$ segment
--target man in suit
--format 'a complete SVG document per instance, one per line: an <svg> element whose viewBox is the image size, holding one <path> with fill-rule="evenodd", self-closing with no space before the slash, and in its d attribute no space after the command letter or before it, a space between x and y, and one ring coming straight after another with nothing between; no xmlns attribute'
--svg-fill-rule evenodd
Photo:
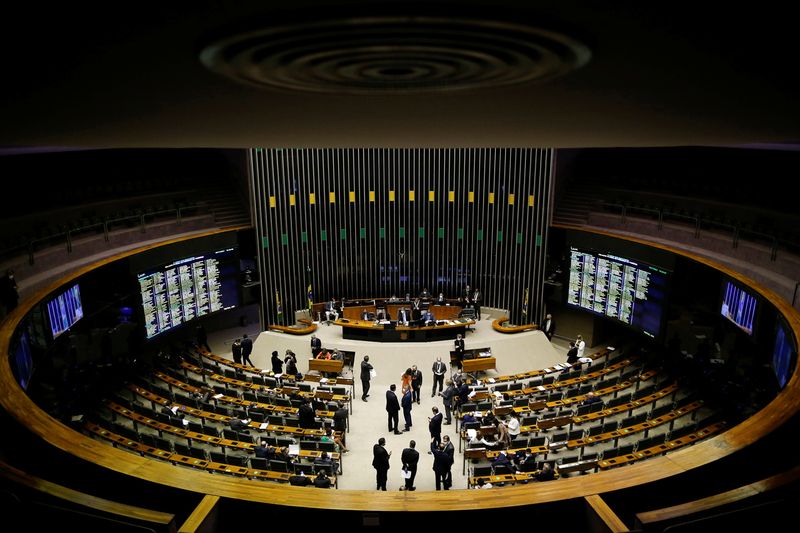
<svg viewBox="0 0 800 533"><path fill-rule="evenodd" d="M347 409L342 402L338 402L338 407L334 413L333 420L333 429L338 432L345 432L347 428L347 422L349 414Z"/></svg>
<svg viewBox="0 0 800 533"><path fill-rule="evenodd" d="M325 472L325 470L320 470L315 479L313 483L316 488L322 488L327 489L331 487L331 483L330 479Z"/></svg>
<svg viewBox="0 0 800 533"><path fill-rule="evenodd" d="M317 423L314 409L310 400L306 399L304 403L299 407L298 411L299 427L305 429L319 429L319 424Z"/></svg>
<svg viewBox="0 0 800 533"><path fill-rule="evenodd" d="M448 435L444 435L442 438L442 449L448 456L450 460L450 465L454 464L454 459L455 449ZM448 490L452 485L452 475L451 468L448 468L446 477L445 482L445 489Z"/></svg>
<svg viewBox="0 0 800 533"><path fill-rule="evenodd" d="M412 365L412 379L411 383L413 395L412 401L416 401L417 404L420 404L420 392L423 379L422 372L418 369L416 365Z"/></svg>
<svg viewBox="0 0 800 533"><path fill-rule="evenodd" d="M252 352L253 348L253 341L249 338L247 334L244 334L241 342L242 350L242 360L243 364L248 364L255 368L255 366L252 362L249 357Z"/></svg>
<svg viewBox="0 0 800 533"><path fill-rule="evenodd" d="M365 308L363 308L361 314L361 320L367 321L371 320L371 313Z"/></svg>
<svg viewBox="0 0 800 533"><path fill-rule="evenodd" d="M295 486L308 486L313 484L313 481L309 477L305 476L304 472L301 471L299 475L294 475L290 476L289 481L290 485Z"/></svg>
<svg viewBox="0 0 800 533"><path fill-rule="evenodd" d="M429 422L429 431L431 436L432 442L434 442L437 447L441 444L441 435L443 416L439 411L437 407L432 407L433 416L428 418Z"/></svg>
<svg viewBox="0 0 800 533"><path fill-rule="evenodd" d="M446 304L446 300L443 294L443 293L440 292L436 302L437 305L444 305Z"/></svg>
<svg viewBox="0 0 800 533"><path fill-rule="evenodd" d="M414 440L410 440L409 447L403 450L401 458L403 471L410 472L410 477L405 479L405 486L400 489L401 490L413 491L416 490L414 483L417 471L417 467L419 459L419 452L415 450L416 444Z"/></svg>
<svg viewBox="0 0 800 533"><path fill-rule="evenodd" d="M322 350L321 340L312 334L310 342L311 347L312 357L316 358L317 354Z"/></svg>
<svg viewBox="0 0 800 533"><path fill-rule="evenodd" d="M441 394L443 387L444 378L446 371L446 365L442 362L441 357L437 357L437 361L433 365L432 369L433 373L433 387L431 397L435 396L437 392L437 384L438 386L438 390Z"/></svg>
<svg viewBox="0 0 800 533"><path fill-rule="evenodd" d="M229 425L232 430L241 432L245 433L249 433L249 425L251 421L250 419L239 419L234 417L229 421Z"/></svg>
<svg viewBox="0 0 800 533"><path fill-rule="evenodd" d="M447 380L447 388L443 392L439 393L443 400L443 405L445 409L445 419L444 425L451 425L452 419L451 412L453 408L453 400L457 395L457 391L452 381L453 380Z"/></svg>
<svg viewBox="0 0 800 533"><path fill-rule="evenodd" d="M269 459L274 457L274 452L264 439L262 440L259 445L254 447L255 456L259 458Z"/></svg>
<svg viewBox="0 0 800 533"><path fill-rule="evenodd" d="M363 360L361 364L361 371L362 393L362 401L366 402L369 395L371 372L373 370L373 366L369 362L369 356L365 355Z"/></svg>
<svg viewBox="0 0 800 533"><path fill-rule="evenodd" d="M396 385L391 383L390 389L386 391L386 409L388 417L388 431L393 432L396 434L401 434L398 428L398 424L400 405L396 393Z"/></svg>
<svg viewBox="0 0 800 533"><path fill-rule="evenodd" d="M474 304L475 314L478 320L480 320L481 314L481 307L482 295L479 289L477 287L472 297L472 303Z"/></svg>
<svg viewBox="0 0 800 533"><path fill-rule="evenodd" d="M381 437L378 442L378 443L373 446L373 460L372 464L376 471L377 490L381 490L386 491L387 473L390 467L389 460L391 453L385 450L385 438Z"/></svg>
<svg viewBox="0 0 800 533"><path fill-rule="evenodd" d="M464 341L461 334L457 334L457 338L454 342L454 347L456 354L456 365L460 371L463 367L463 360L465 345Z"/></svg>
<svg viewBox="0 0 800 533"><path fill-rule="evenodd" d="M232 352L232 356L234 363L238 364L242 364L242 349L241 340L237 338L233 342L231 348Z"/></svg>
<svg viewBox="0 0 800 533"><path fill-rule="evenodd" d="M377 311L376 315L376 319L382 321L386 320L390 320L390 316L388 312L387 312L385 308L378 308Z"/></svg>
<svg viewBox="0 0 800 533"><path fill-rule="evenodd" d="M412 426L411 412L412 408L413 400L413 395L411 390L406 390L402 397L401 404L403 412L405 425L404 431L409 431Z"/></svg>
<svg viewBox="0 0 800 533"><path fill-rule="evenodd" d="M422 318L424 325L428 326L431 325L435 325L435 319L433 315L430 311L431 310L427 310L422 313Z"/></svg>
<svg viewBox="0 0 800 533"><path fill-rule="evenodd" d="M336 309L336 302L333 298L325 304L325 312L327 321L331 322L331 317L333 317L333 320L338 320L339 314Z"/></svg>
<svg viewBox="0 0 800 533"><path fill-rule="evenodd" d="M543 321L541 330L542 330L550 342L552 339L552 337L555 331L556 326L551 314L548 313L545 317L544 321Z"/></svg>
<svg viewBox="0 0 800 533"><path fill-rule="evenodd" d="M431 295L427 288L423 288L422 292L420 293L419 298L424 299L430 299L431 297Z"/></svg>
<svg viewBox="0 0 800 533"><path fill-rule="evenodd" d="M570 343L570 348L567 354L567 363L573 365L578 362L578 349L574 341Z"/></svg>
<svg viewBox="0 0 800 533"><path fill-rule="evenodd" d="M444 490L449 490L447 480L452 464L449 455L444 451L440 445L432 441L430 454L434 455L433 468L435 475L436 490L442 490L442 485L444 485Z"/></svg>

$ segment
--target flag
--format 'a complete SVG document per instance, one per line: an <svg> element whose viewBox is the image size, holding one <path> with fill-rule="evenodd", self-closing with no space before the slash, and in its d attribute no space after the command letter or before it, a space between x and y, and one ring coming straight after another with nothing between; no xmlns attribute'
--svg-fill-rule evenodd
<svg viewBox="0 0 800 533"><path fill-rule="evenodd" d="M280 321L283 317L283 313L279 294L278 290L277 289L275 292L276 302L277 312L277 316Z"/></svg>
<svg viewBox="0 0 800 533"><path fill-rule="evenodd" d="M529 289L527 288L525 289L524 298L522 311L522 315L527 318L528 312L528 305Z"/></svg>
<svg viewBox="0 0 800 533"><path fill-rule="evenodd" d="M312 285L313 284L309 283L307 289L307 298L308 310L310 314L312 312L313 302L313 298Z"/></svg>

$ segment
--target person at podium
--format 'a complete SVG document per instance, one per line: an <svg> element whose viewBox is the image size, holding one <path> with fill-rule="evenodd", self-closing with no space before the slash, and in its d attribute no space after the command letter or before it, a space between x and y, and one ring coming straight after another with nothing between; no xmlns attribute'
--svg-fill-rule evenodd
<svg viewBox="0 0 800 533"><path fill-rule="evenodd" d="M422 292L419 294L419 298L422 299L429 299L431 298L431 294L428 290L427 288L423 288Z"/></svg>
<svg viewBox="0 0 800 533"><path fill-rule="evenodd" d="M336 309L336 302L333 298L325 304L325 309L326 319L331 322L331 317L333 317L333 320L338 320L339 314Z"/></svg>
<svg viewBox="0 0 800 533"><path fill-rule="evenodd" d="M427 310L422 313L422 320L424 325L426 326L435 325L435 319L433 315L430 311L431 310Z"/></svg>
<svg viewBox="0 0 800 533"><path fill-rule="evenodd" d="M365 308L363 308L361 314L361 320L363 320L368 321L372 319L371 313Z"/></svg>
<svg viewBox="0 0 800 533"><path fill-rule="evenodd" d="M443 293L440 292L437 299L436 300L436 304L439 305L445 305L446 303L445 297L444 297Z"/></svg>
<svg viewBox="0 0 800 533"><path fill-rule="evenodd" d="M380 321L385 321L390 320L390 316L388 312L385 308L380 308L379 310L378 308L376 315L376 319Z"/></svg>

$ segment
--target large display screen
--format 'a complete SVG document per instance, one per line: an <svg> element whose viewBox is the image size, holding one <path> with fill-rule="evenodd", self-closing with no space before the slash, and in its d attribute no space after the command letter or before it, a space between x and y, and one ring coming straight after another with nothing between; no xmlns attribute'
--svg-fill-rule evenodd
<svg viewBox="0 0 800 533"><path fill-rule="evenodd" d="M777 327L774 347L773 352L772 365L777 379L778 385L781 389L786 385L791 375L796 349L792 341L791 334L783 321L779 320Z"/></svg>
<svg viewBox="0 0 800 533"><path fill-rule="evenodd" d="M140 273L137 277L140 289L146 335L149 339L198 317L234 308L239 305L238 286L238 261L235 248L227 248L216 251L179 259L161 267Z"/></svg>
<svg viewBox="0 0 800 533"><path fill-rule="evenodd" d="M748 334L752 336L757 305L756 297L729 281L725 282L721 307L721 314Z"/></svg>
<svg viewBox="0 0 800 533"><path fill-rule="evenodd" d="M79 320L84 316L81 300L79 285L76 284L48 302L46 305L51 332L54 339L69 329Z"/></svg>
<svg viewBox="0 0 800 533"><path fill-rule="evenodd" d="M665 269L606 253L601 253L570 247L570 268L567 299L568 304L603 316L612 318L638 329L648 336L656 337L660 334L666 299L669 273Z"/></svg>

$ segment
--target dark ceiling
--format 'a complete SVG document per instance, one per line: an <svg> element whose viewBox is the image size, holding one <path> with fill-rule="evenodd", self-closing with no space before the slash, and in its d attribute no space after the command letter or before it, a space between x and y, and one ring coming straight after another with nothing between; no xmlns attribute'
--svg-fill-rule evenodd
<svg viewBox="0 0 800 533"><path fill-rule="evenodd" d="M800 141L796 30L793 17L762 5L739 9L730 5L714 7L702 2L643 3L635 2L606 2L433 1L422 4L370 1L341 3L300 1L269 7L266 2L194 2L126 3L124 8L90 9L74 2L46 8L35 2L4 9L0 31L4 80L0 86L0 146L120 147L525 146L579 147L776 144ZM314 21L402 15L525 25L559 33L586 45L592 54L586 65L550 81L457 90L355 94L256 88L229 80L203 66L199 53L217 39L251 29L281 27ZM381 73L399 78L413 74L419 65L386 67ZM306 38L314 41L313 29Z"/></svg>

